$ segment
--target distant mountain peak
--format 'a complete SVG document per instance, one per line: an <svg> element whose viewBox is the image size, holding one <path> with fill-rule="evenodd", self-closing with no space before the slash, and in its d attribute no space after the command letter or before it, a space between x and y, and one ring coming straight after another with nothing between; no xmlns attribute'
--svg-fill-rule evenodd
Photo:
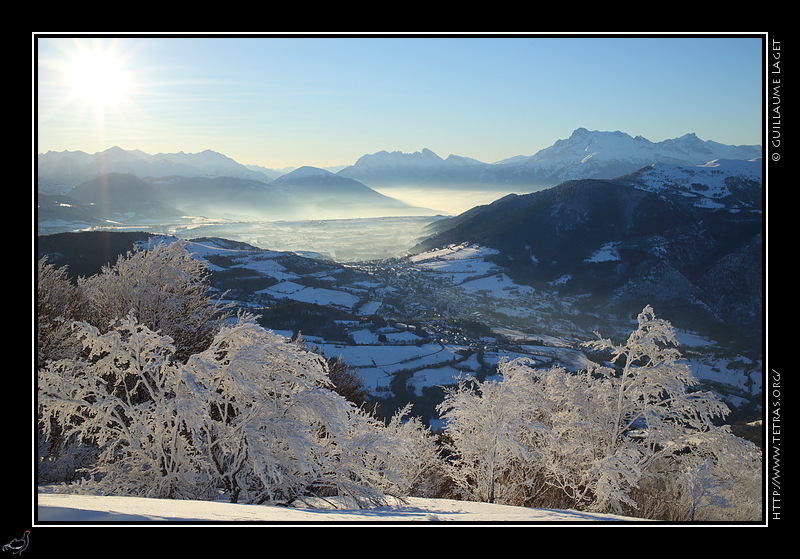
<svg viewBox="0 0 800 559"><path fill-rule="evenodd" d="M281 178L295 178L311 176L329 176L334 175L330 171L316 167L310 166L301 166L282 176Z"/></svg>
<svg viewBox="0 0 800 559"><path fill-rule="evenodd" d="M591 130L591 131L584 127L579 127L573 131L569 138L570 139L577 139L582 138L588 136L605 136L626 137L630 137L630 135L624 132L618 130L612 131Z"/></svg>

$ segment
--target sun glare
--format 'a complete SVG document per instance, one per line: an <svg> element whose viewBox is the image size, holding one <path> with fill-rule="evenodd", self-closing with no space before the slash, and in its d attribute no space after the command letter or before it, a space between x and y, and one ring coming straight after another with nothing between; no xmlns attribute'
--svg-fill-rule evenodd
<svg viewBox="0 0 800 559"><path fill-rule="evenodd" d="M102 110L116 106L125 100L130 86L129 79L125 71L121 60L112 53L107 51L86 51L75 54L66 68L67 79L74 98L90 104L97 110Z"/></svg>

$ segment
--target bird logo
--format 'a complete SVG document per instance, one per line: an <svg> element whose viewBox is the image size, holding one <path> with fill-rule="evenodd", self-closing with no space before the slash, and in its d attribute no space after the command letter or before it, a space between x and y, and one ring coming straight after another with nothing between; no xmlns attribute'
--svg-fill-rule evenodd
<svg viewBox="0 0 800 559"><path fill-rule="evenodd" d="M29 537L30 531L26 530L22 538L16 538L11 541L3 546L3 551L10 551L15 554L20 554L27 548L29 541Z"/></svg>

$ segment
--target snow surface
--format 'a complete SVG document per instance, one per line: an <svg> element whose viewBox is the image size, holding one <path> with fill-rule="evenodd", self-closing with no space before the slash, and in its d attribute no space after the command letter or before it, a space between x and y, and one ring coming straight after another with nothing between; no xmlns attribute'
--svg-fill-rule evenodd
<svg viewBox="0 0 800 559"><path fill-rule="evenodd" d="M595 263L613 261L620 261L620 256L618 250L619 243L610 242L605 244L590 257L585 260L587 262L593 262Z"/></svg>
<svg viewBox="0 0 800 559"><path fill-rule="evenodd" d="M603 514L595 514L567 510L537 509L446 499L407 498L405 501L374 509L306 509L205 501L154 499L132 497L75 495L49 492L48 488L39 488L37 509L38 522L46 523L101 523L180 522L241 523L251 522L268 524L345 522L352 523L375 522L408 522L533 523L537 522L560 523L585 522L636 522L642 519Z"/></svg>
<svg viewBox="0 0 800 559"><path fill-rule="evenodd" d="M302 302L323 305L327 305L352 310L359 302L359 298L354 295L337 290L310 287L304 286L290 281L286 281L256 293L263 293L268 294L277 299L289 299Z"/></svg>
<svg viewBox="0 0 800 559"><path fill-rule="evenodd" d="M728 206L721 201L732 193L729 183L730 178L762 182L762 164L760 159L748 160L730 160L719 159L695 166L676 165L664 163L656 163L639 173L637 188L657 193L668 191L676 192L693 199L698 207L723 209ZM734 212L737 207L727 208ZM701 189L696 188L696 185L702 185Z"/></svg>

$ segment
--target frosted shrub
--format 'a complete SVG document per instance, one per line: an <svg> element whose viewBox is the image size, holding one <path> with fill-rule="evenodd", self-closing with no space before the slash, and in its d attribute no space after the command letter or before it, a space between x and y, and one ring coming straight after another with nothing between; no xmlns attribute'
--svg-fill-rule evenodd
<svg viewBox="0 0 800 559"><path fill-rule="evenodd" d="M572 373L558 366L545 370L534 369L528 361L519 359L500 363L501 382L477 382L473 390L463 385L450 392L441 408L452 443L454 481L473 498L491 501L495 496L538 491L544 483L568 498L571 507L591 511L635 514L644 495L639 488L668 489L674 510L681 508L686 519L710 516L710 510L729 505L738 479L750 479L760 466L760 455L755 446L732 435L727 428L715 426L713 420L728 414L727 407L712 394L697 390L697 381L686 363L682 361L671 324L656 317L649 305L638 315L638 328L620 346L602 338L588 344L593 350L609 352L612 365ZM740 508L748 508L753 500L739 498Z"/></svg>
<svg viewBox="0 0 800 559"><path fill-rule="evenodd" d="M105 333L86 323L78 324L85 351L84 358L55 361L39 373L39 404L47 435L55 428L97 447L97 461L88 472L87 490L154 497L210 499L223 490L236 502L287 504L306 496L345 496L360 507L382 503L385 495L404 487L396 464L403 447L386 427L332 390L324 359L293 342L258 326L250 316L240 316L236 322L223 326L206 349L183 361L175 358L172 340L141 325L132 314Z"/></svg>
<svg viewBox="0 0 800 559"><path fill-rule="evenodd" d="M347 461L347 439L353 409L345 399L332 391L323 358L305 350L301 346L260 327L250 320L241 320L234 325L223 328L208 349L189 358L184 375L194 392L194 408L193 434L204 446L222 484L235 501L243 490L249 502L288 502L317 488L328 486L344 492L352 491L334 471L356 466ZM208 414L216 421L203 421Z"/></svg>
<svg viewBox="0 0 800 559"><path fill-rule="evenodd" d="M38 389L40 411L46 435L56 427L68 437L73 437L97 448L96 462L88 471L89 477L96 482L90 489L109 494L129 494L148 497L205 498L210 496L210 471L189 436L185 402L188 389L180 376L178 365L171 359L174 349L170 338L155 333L140 324L130 315L105 334L87 323L78 324L79 336L85 350L85 358L55 361L39 372Z"/></svg>
<svg viewBox="0 0 800 559"><path fill-rule="evenodd" d="M89 278L79 278L74 285L66 275L65 268L57 269L43 259L39 261L37 272L37 370L46 367L48 362L61 359L77 360L81 347L80 336L87 340L89 324L96 329L96 335L111 332L116 322L133 312L138 324L170 337L171 350L169 358L184 357L207 346L225 316L225 307L209 299L206 265L190 256L182 241L170 244L158 243L150 250L136 249L125 257L120 257L114 266L104 266L101 273ZM41 480L51 480L55 475L67 480L75 477L74 469L84 464L95 450L75 433L62 433L60 424L47 425L48 436L40 445L39 475ZM74 327L76 321L84 322L80 330Z"/></svg>
<svg viewBox="0 0 800 559"><path fill-rule="evenodd" d="M461 379L455 388L447 388L445 398L438 408L442 417L446 421L447 449L452 456L446 463L447 470L458 491L467 499L488 502L507 502L502 495L515 492L517 488L509 487L504 481L511 479L509 472L514 464L531 462L532 447L525 442L529 429L536 429L537 422L532 419L526 398L518 390L524 382L525 369L504 364L501 368L505 375L505 380L480 382L473 379Z"/></svg>
<svg viewBox="0 0 800 559"><path fill-rule="evenodd" d="M590 503L590 509L620 511L624 503L635 509L636 505L630 498L630 493L644 476L653 475L651 465L658 459L705 462L707 457L721 459L722 444L728 437L712 422L729 414L728 408L712 394L697 390L698 382L687 363L681 359L673 328L668 321L657 318L649 305L638 316L638 327L623 344L617 345L604 338L587 344L592 349L611 352L611 360L617 367L598 367L592 374L592 402L583 424L593 424L597 430L592 449L598 454L586 464L589 474L577 498Z"/></svg>
<svg viewBox="0 0 800 559"><path fill-rule="evenodd" d="M226 307L209 298L208 271L204 262L194 258L186 249L183 240L170 243L158 242L148 249L136 248L125 256L121 256L113 266L104 266L100 274L78 280L85 308L85 320L104 331L115 321L133 312L139 322L150 329L171 337L177 357L182 359L206 347L225 317Z"/></svg>
<svg viewBox="0 0 800 559"><path fill-rule="evenodd" d="M42 257L37 264L37 323L36 338L37 350L36 363L37 369L44 366L50 360L76 356L80 348L80 344L74 334L72 323L81 313L81 300L79 291L67 276L65 268L56 268ZM84 446L77 439L64 437L54 427L49 438L45 438L41 433L37 433L39 463L38 472L41 480L49 481L71 479L76 468L86 464L92 454L92 449Z"/></svg>
<svg viewBox="0 0 800 559"><path fill-rule="evenodd" d="M430 430L416 417L411 417L411 407L409 403L394 414L385 428L388 432L391 443L389 458L397 474L395 478L396 488L394 488L397 494L407 496L434 497L438 494L442 476L439 446Z"/></svg>

